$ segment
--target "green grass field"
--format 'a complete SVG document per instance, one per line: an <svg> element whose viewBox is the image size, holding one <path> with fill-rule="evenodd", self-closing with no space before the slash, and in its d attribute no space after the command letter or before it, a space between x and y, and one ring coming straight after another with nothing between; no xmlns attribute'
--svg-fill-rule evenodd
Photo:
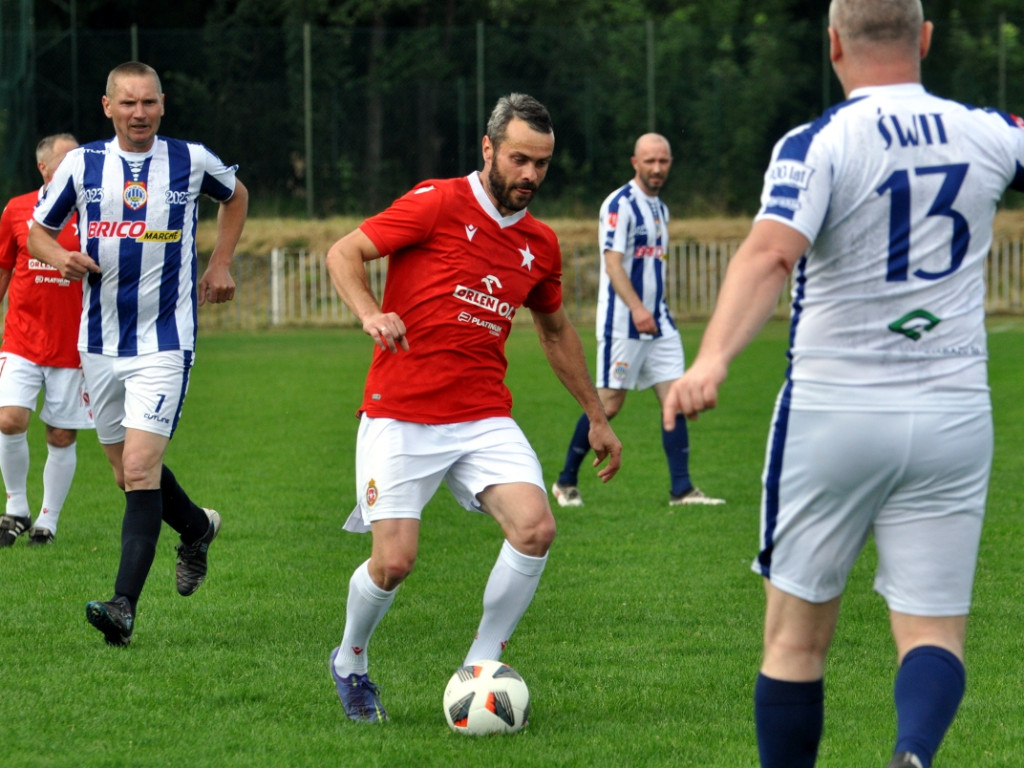
<svg viewBox="0 0 1024 768"><path fill-rule="evenodd" d="M729 499L725 508L670 509L654 394L634 393L613 425L626 446L623 469L609 486L582 476L583 509L557 510L559 533L540 589L504 656L530 684L533 706L529 728L515 736L472 740L449 732L440 706L443 688L469 646L479 615L483 585L502 541L492 520L462 511L443 488L425 511L419 562L370 644L371 667L393 721L380 727L346 722L325 665L341 635L348 577L369 552L370 539L340 529L353 504L355 417L371 343L353 329L202 336L183 420L166 459L196 502L221 510L225 525L210 554L210 576L198 594L183 599L174 591L174 535L165 527L129 649L108 648L83 616L87 600L109 598L117 566L123 501L92 433L80 436L79 469L53 548L0 550L3 604L0 627L6 661L0 680L1 766L16 768L403 766L757 766L751 695L760 655L762 588L748 566L756 550L761 466L771 407L785 367L785 325L773 324L736 362L717 411L704 415L691 429L693 475L703 490ZM1024 676L1020 486L1024 472L1023 323L996 318L990 323L997 448L968 645L968 691L935 766L1019 766ZM884 766L892 746L894 657L883 602L870 590L874 554L868 547L850 582L827 674L827 716L819 766ZM579 410L547 367L530 327L516 328L508 347L516 416L541 456L549 483L556 474ZM38 420L33 418L31 500L38 504L45 451ZM701 327L683 327L688 355L695 354Z"/></svg>

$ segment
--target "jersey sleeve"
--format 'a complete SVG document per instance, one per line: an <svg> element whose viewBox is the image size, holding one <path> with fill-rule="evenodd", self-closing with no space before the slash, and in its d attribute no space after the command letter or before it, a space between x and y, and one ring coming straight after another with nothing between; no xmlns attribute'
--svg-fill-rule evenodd
<svg viewBox="0 0 1024 768"><path fill-rule="evenodd" d="M433 230L444 202L444 194L438 187L428 182L424 182L395 201L385 210L367 219L359 227L372 242L382 256L386 256L423 241L428 237Z"/></svg>
<svg viewBox="0 0 1024 768"><path fill-rule="evenodd" d="M76 166L76 161L80 163L81 153L80 148L71 151L60 164L33 213L33 220L51 230L62 231L76 209L77 201L77 191L72 166Z"/></svg>
<svg viewBox="0 0 1024 768"><path fill-rule="evenodd" d="M530 292L523 304L533 312L544 314L550 314L557 311L562 305L563 299L561 279L562 273L562 260L560 246L556 236L552 235L545 240L544 247L550 249L553 254L552 268L542 281L537 283Z"/></svg>
<svg viewBox="0 0 1024 768"><path fill-rule="evenodd" d="M204 171L200 189L200 193L218 202L226 202L234 195L238 165L226 166L219 157L205 146L199 144L204 160Z"/></svg>
<svg viewBox="0 0 1024 768"><path fill-rule="evenodd" d="M632 257L632 253L627 253L628 238L634 221L634 216L630 198L625 193L620 193L609 198L602 207L600 215L601 239L601 256L606 251L612 251L624 254Z"/></svg>
<svg viewBox="0 0 1024 768"><path fill-rule="evenodd" d="M0 268L10 270L15 267L18 248L15 234L14 219L16 215L9 204L0 215Z"/></svg>
<svg viewBox="0 0 1024 768"><path fill-rule="evenodd" d="M803 234L810 242L814 242L823 224L831 198L833 160L829 157L824 141L815 141L820 128L817 124L811 124L793 130L775 145L771 162L765 174L761 198L761 208L754 220L769 219L788 225Z"/></svg>

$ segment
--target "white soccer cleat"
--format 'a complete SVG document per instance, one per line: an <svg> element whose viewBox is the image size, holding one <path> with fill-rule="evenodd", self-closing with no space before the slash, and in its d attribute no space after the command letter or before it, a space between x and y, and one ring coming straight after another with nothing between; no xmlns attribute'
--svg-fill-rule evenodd
<svg viewBox="0 0 1024 768"><path fill-rule="evenodd" d="M552 487L552 493L558 503L561 507L580 507L584 505L578 489L576 485L565 485L555 482Z"/></svg>

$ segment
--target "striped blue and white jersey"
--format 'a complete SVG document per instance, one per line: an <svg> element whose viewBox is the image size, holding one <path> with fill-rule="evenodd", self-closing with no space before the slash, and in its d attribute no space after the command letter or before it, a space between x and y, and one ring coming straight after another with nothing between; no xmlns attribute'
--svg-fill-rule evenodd
<svg viewBox="0 0 1024 768"><path fill-rule="evenodd" d="M973 108L931 95L919 83L861 88L813 122L792 130L777 143L765 179L759 218L779 221L803 233L813 243L798 263L793 276L789 392L793 407L925 410L989 408L986 362L984 263L990 247L997 203L1007 187L1024 188L1024 133L1019 119L1004 113Z"/></svg>
<svg viewBox="0 0 1024 768"><path fill-rule="evenodd" d="M667 207L659 198L646 195L632 179L606 198L600 209L599 232L600 273L596 322L597 337L608 339L617 338L650 339L656 336L638 333L632 320L630 310L615 292L605 268L605 251L623 253L622 265L636 292L655 319L659 330L657 337L672 337L678 334L665 299L665 257L668 252L668 233L669 213Z"/></svg>
<svg viewBox="0 0 1024 768"><path fill-rule="evenodd" d="M195 349L197 260L195 239L199 197L202 193L221 203L234 195L236 166L227 167L205 145L158 136L148 153L131 153L121 150L116 139L89 143L71 151L60 165L33 215L36 221L49 229L60 230L74 211L78 210L81 250L91 256L101 268L101 273L90 273L83 282L83 308L78 345L79 351L116 356L130 356L168 350L191 350Z"/></svg>

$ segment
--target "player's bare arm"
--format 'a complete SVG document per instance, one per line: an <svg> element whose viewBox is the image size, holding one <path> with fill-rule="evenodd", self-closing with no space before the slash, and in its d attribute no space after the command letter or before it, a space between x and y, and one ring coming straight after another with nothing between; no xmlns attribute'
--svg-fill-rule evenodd
<svg viewBox="0 0 1024 768"><path fill-rule="evenodd" d="M642 333L655 334L658 330L653 314L645 306L641 298L636 292L630 279L623 266L624 253L606 249L604 253L605 270L609 277L610 282L617 296L630 310L633 322L638 331Z"/></svg>
<svg viewBox="0 0 1024 768"><path fill-rule="evenodd" d="M371 288L365 269L364 263L382 257L376 247L361 229L357 228L337 241L328 251L326 259L327 268L334 286L342 300L361 321L364 332L371 337L380 349L396 352L399 346L405 350L409 349L405 324L397 313L383 313Z"/></svg>
<svg viewBox="0 0 1024 768"><path fill-rule="evenodd" d="M717 406L718 390L727 375L729 364L749 343L772 315L788 277L797 261L810 245L809 241L795 229L775 221L764 219L755 223L748 236L730 261L714 311L706 329L696 358L685 374L673 383L663 403L663 419L666 430L674 427L678 412L695 420L699 413Z"/></svg>
<svg viewBox="0 0 1024 768"><path fill-rule="evenodd" d="M607 483L620 469L622 445L611 428L587 368L582 344L576 330L565 315L564 308L559 308L556 312L549 314L532 312L534 323L541 343L551 368L565 387L577 400L590 420L589 441L596 455L592 466L599 467L608 458L608 464L597 471L599 478Z"/></svg>
<svg viewBox="0 0 1024 768"><path fill-rule="evenodd" d="M237 178L234 193L227 201L221 203L218 210L217 231L217 239L207 267L197 286L198 304L227 302L233 299L235 294L235 284L229 270L247 217L248 201L248 190Z"/></svg>
<svg viewBox="0 0 1024 768"><path fill-rule="evenodd" d="M13 272L11 269L0 269L0 302L5 297L10 284Z"/></svg>
<svg viewBox="0 0 1024 768"><path fill-rule="evenodd" d="M58 231L49 229L36 223L30 228L27 243L29 251L33 257L58 269L62 277L72 281L80 281L88 273L92 272L97 273L101 271L100 267L88 254L78 251L67 251L57 241Z"/></svg>

